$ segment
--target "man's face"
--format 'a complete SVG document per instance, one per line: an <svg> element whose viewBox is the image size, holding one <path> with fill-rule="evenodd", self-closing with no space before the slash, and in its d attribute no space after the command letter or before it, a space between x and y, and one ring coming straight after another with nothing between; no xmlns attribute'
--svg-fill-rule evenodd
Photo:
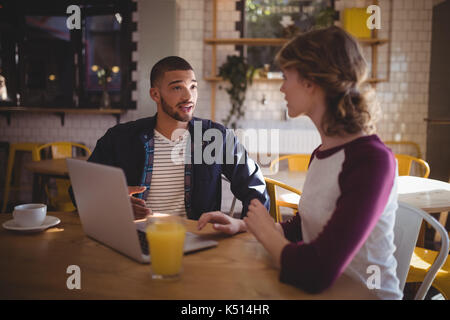
<svg viewBox="0 0 450 320"><path fill-rule="evenodd" d="M161 107L161 111L178 121L187 122L192 119L198 96L197 87L197 83L194 72L191 70L176 70L166 72L160 81L156 85L155 87L150 89L150 94L153 100Z"/></svg>

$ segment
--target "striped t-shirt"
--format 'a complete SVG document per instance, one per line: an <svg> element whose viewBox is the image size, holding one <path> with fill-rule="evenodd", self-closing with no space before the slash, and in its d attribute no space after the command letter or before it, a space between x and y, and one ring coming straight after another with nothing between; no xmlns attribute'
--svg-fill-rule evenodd
<svg viewBox="0 0 450 320"><path fill-rule="evenodd" d="M151 180L150 189L146 202L146 206L154 212L171 214L175 213L182 214L186 214L185 205L185 191L184 189L185 169L184 153L189 133L187 130L184 134L174 141L169 140L156 130L154 130L154 150L153 171Z"/></svg>

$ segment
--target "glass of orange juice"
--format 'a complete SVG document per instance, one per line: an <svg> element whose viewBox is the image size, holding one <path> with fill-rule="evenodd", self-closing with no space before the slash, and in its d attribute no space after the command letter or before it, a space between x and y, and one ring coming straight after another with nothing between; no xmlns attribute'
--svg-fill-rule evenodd
<svg viewBox="0 0 450 320"><path fill-rule="evenodd" d="M149 245L151 263L152 279L175 279L179 278L182 272L182 263L184 242L186 233L186 229L182 218L178 215L172 215L159 213L155 213L147 219L148 225L146 230L146 234Z"/></svg>

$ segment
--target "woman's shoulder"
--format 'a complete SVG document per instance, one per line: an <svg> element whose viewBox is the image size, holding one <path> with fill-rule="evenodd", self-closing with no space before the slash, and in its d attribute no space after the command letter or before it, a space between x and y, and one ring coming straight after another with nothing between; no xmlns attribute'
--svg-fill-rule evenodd
<svg viewBox="0 0 450 320"><path fill-rule="evenodd" d="M321 146L317 147L313 152L312 155L320 159L326 158L331 156L335 154L340 151L344 151L346 160L356 160L362 158L366 159L370 158L379 159L383 159L387 161L394 159L394 157L391 150L387 147L384 144L378 136L374 134L360 137L335 147L328 149L324 150L320 150Z"/></svg>
<svg viewBox="0 0 450 320"><path fill-rule="evenodd" d="M345 149L345 159L343 169L347 168L353 170L361 169L366 174L373 176L383 173L391 175L395 173L396 163L395 158L392 152L381 140L377 135L371 135L369 136L365 136L350 144Z"/></svg>
<svg viewBox="0 0 450 320"><path fill-rule="evenodd" d="M394 161L394 156L392 152L381 140L376 134L373 134L359 138L353 141L346 146L345 151L346 155L352 158L359 158L361 157L367 159L376 159L379 161Z"/></svg>

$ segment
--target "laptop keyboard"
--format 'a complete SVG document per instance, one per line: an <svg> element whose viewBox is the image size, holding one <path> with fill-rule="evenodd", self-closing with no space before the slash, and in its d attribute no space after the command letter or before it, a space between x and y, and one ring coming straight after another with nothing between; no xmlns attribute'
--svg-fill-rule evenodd
<svg viewBox="0 0 450 320"><path fill-rule="evenodd" d="M185 241L184 245L185 243L184 252L191 252L200 250L211 247L217 245L217 242L212 240L207 241L203 240L194 234L190 232L186 232ZM142 231L137 229L138 236L141 248L142 253L146 255L150 255L148 243L146 236L146 233ZM190 244L187 246L186 248L186 244Z"/></svg>

